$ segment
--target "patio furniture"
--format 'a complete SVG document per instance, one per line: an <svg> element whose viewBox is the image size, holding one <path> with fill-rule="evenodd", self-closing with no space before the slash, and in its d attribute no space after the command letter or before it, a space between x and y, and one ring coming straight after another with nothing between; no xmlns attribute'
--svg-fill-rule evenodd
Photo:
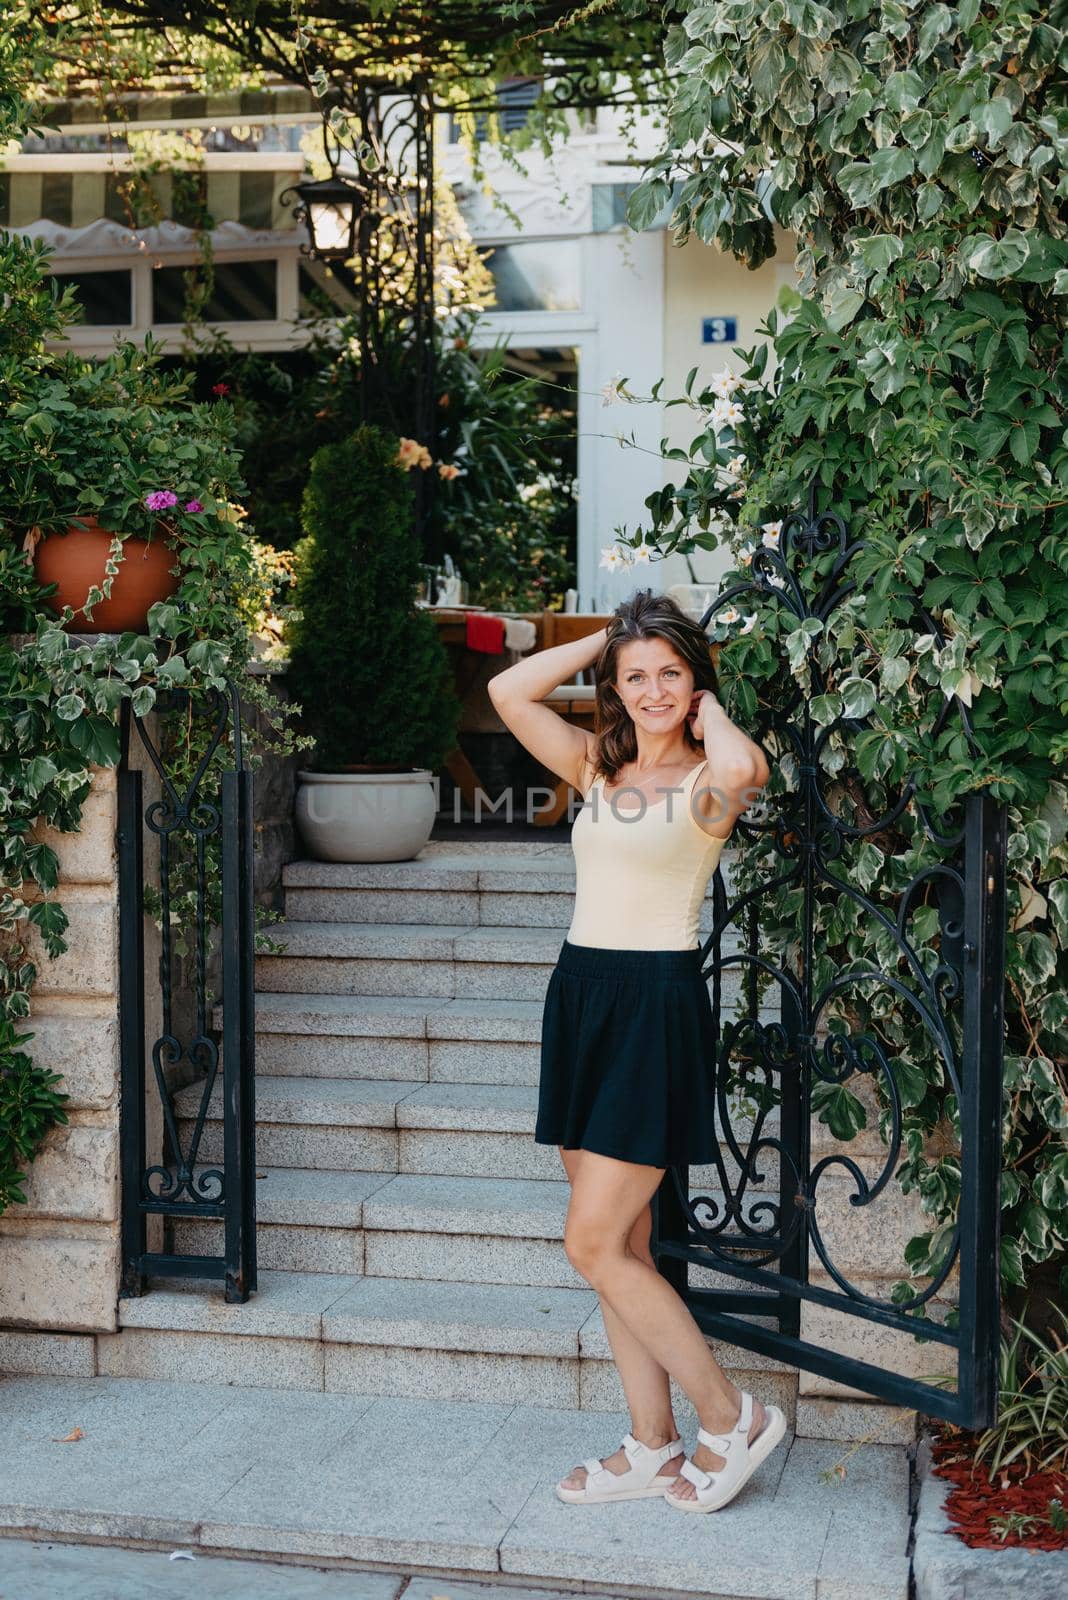
<svg viewBox="0 0 1068 1600"><path fill-rule="evenodd" d="M507 617L469 607L427 606L427 610L434 620L451 662L457 695L462 704L476 685L488 653L477 628L475 632L478 643L472 648L472 630L469 626L468 617L476 617L480 623L498 621L507 629ZM446 758L446 769L468 806L475 808L476 791L487 792L478 773L458 743ZM540 614L534 614L525 619L534 625L536 631L532 649L539 648L542 618Z"/></svg>

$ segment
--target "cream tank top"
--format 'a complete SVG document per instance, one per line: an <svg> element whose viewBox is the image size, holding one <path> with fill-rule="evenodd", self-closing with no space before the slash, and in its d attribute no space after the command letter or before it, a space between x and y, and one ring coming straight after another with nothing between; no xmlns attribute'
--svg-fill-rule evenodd
<svg viewBox="0 0 1068 1600"><path fill-rule="evenodd" d="M679 782L650 799L624 787L617 794L605 795L602 776L595 778L572 827L571 842L576 864L576 893L572 919L565 938L572 944L615 949L680 950L699 946L700 912L708 882L726 842L703 831L689 807L699 773L708 773L707 763L700 763Z"/></svg>

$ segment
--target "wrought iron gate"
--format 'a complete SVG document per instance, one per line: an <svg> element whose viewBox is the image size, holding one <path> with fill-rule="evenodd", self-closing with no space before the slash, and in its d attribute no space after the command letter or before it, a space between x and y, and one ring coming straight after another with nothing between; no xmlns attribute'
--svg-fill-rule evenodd
<svg viewBox="0 0 1068 1600"><path fill-rule="evenodd" d="M999 1341L999 1243L1006 832L1005 807L971 793L949 827L907 777L894 797L869 809L862 774L831 736L869 733L871 714L817 724L810 705L827 687L810 651L812 698L800 692L757 733L775 771L763 809L735 825L742 882L730 898L720 872L713 882L714 925L704 947L719 1046L708 1072L721 1144L714 1172L695 1184L687 1167L667 1171L654 1208L653 1246L660 1266L707 1333L968 1428L989 1425L996 1413ZM840 1260L842 1238L879 1237L870 1220L895 1192L905 1110L888 1003L908 1020L910 1050L922 1052L959 1162L959 1203L938 1262L925 1278L893 1298ZM784 520L777 549L762 547L753 555L749 581L725 590L701 621L757 592L777 597L796 627L813 616L824 624L856 588L848 569L863 543L851 542L841 517L817 513L812 493L806 510ZM839 1315L838 1329L868 1324L869 1342L901 1345L918 1334L955 1359L952 1385L899 1372L803 1335L802 1312L819 1326ZM816 927L832 898L851 907L880 950L881 964L844 962L832 971ZM831 1141L813 1120L830 1096L865 1083L879 1132L853 1151L848 1140ZM976 754L966 708L942 697L931 739L956 715L967 749ZM957 1271L957 1316L935 1317L933 1302ZM879 837L888 848L858 872L858 849ZM941 631L917 600L915 618L941 647ZM890 882L879 897L866 892L892 856ZM800 581L801 567L824 557L819 582ZM832 810L825 791L837 782L839 810ZM788 792L771 799L782 772ZM922 911L924 938L914 930Z"/></svg>
<svg viewBox="0 0 1068 1600"><path fill-rule="evenodd" d="M256 1286L255 1220L252 780L243 760L239 698L232 684L228 692L172 690L159 694L156 707L210 720L200 759L184 793L178 793L157 743L127 700L122 703L122 757L118 775L118 813L123 1296L142 1294L148 1275L223 1278L227 1301L245 1301ZM210 1033L209 943L221 905L222 1157L198 1164L204 1128L219 1076L219 1047ZM145 832L158 841L159 974L145 973ZM172 918L181 898L192 908L183 918L192 942L191 1013L187 1027L179 1020ZM170 1243L175 1219L222 1220L222 1254L180 1253ZM198 1102L184 1146L174 1098L188 1079ZM215 780L208 766L227 733L233 761ZM146 773L131 764L131 722L151 763ZM146 1078L146 1028L158 1009L161 1029L151 1045L152 1079ZM162 1217L163 1249L148 1249L149 1217ZM142 779L158 777L160 795L145 806ZM221 869L221 882L212 884L210 853ZM162 1149L147 1147L159 1127Z"/></svg>

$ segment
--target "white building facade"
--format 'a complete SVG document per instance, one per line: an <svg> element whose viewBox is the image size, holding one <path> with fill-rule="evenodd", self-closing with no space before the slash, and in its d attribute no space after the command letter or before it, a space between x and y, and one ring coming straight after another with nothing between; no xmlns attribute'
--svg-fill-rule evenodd
<svg viewBox="0 0 1068 1600"><path fill-rule="evenodd" d="M687 445L697 430L694 414L661 404L604 403L603 391L622 376L633 394L646 397L662 378L661 402L682 392L688 370L696 366L702 379L736 360L731 346L750 347L781 286L794 280L790 240L782 235L778 256L755 272L695 240L677 249L664 225L636 235L622 221L627 194L641 175L641 157L655 151L655 132L646 124L638 149L624 136L620 112L606 109L577 118L571 137L548 158L532 150L519 156L520 171L491 146L482 147L489 187L473 182L468 154L445 116L436 132L440 174L453 185L472 237L485 251L497 285L497 306L483 315L482 340L523 351L564 353L576 388L578 481L577 585L580 610L606 611L640 584L664 590L679 582L713 586L727 563L723 552L700 552L611 573L600 561L619 529L634 530L644 522L646 497L679 470L661 456L661 440ZM118 336L141 340L149 330L169 349L181 343L181 272L198 258L197 228L176 219L174 179L164 170L152 178L160 220L137 229L116 191L131 156L108 147L107 130L74 106L56 135L0 162L0 225L43 239L54 250L53 271L76 281L88 321L71 331L71 343L87 353L106 354ZM165 101L136 102L131 118L140 130L204 129L206 148L198 163L204 207L217 221L212 237L217 288L205 316L240 349L265 351L291 350L306 337L299 324L310 280L329 290L329 277L300 253L304 237L282 197L306 167L301 143L319 122L303 90L281 89Z"/></svg>

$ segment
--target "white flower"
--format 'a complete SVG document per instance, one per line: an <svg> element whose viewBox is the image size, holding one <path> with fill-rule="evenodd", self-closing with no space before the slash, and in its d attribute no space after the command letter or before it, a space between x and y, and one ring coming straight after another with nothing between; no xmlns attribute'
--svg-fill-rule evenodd
<svg viewBox="0 0 1068 1600"><path fill-rule="evenodd" d="M714 393L722 399L729 399L740 384L741 379L728 369L726 368L713 375L710 386Z"/></svg>
<svg viewBox="0 0 1068 1600"><path fill-rule="evenodd" d="M755 546L748 544L740 549L737 558L739 565L748 566L751 564Z"/></svg>
<svg viewBox="0 0 1068 1600"><path fill-rule="evenodd" d="M734 606L729 606L722 614L720 620L727 624L732 624L739 620L740 614Z"/></svg>
<svg viewBox="0 0 1068 1600"><path fill-rule="evenodd" d="M782 520L777 520L762 525L762 544L776 550L779 546L782 527Z"/></svg>
<svg viewBox="0 0 1068 1600"><path fill-rule="evenodd" d="M768 573L766 576L767 583L778 589L785 589L785 579L774 573Z"/></svg>
<svg viewBox="0 0 1068 1600"><path fill-rule="evenodd" d="M737 454L729 459L724 470L729 473L732 477L739 477L743 475L746 465L746 460L745 456L741 454Z"/></svg>
<svg viewBox="0 0 1068 1600"><path fill-rule="evenodd" d="M755 625L757 620L756 614L751 614L744 618L743 623L739 631L743 635L749 633Z"/></svg>
<svg viewBox="0 0 1068 1600"><path fill-rule="evenodd" d="M726 399L720 399L715 402L712 413L712 422L714 426L728 425L734 427L744 420L744 408L736 402Z"/></svg>
<svg viewBox="0 0 1068 1600"><path fill-rule="evenodd" d="M602 406L608 406L627 398L625 387L626 380L621 373L616 373L614 377L600 389Z"/></svg>
<svg viewBox="0 0 1068 1600"><path fill-rule="evenodd" d="M649 564L651 560L652 547L645 543L641 543L629 552L632 563L636 563Z"/></svg>
<svg viewBox="0 0 1068 1600"><path fill-rule="evenodd" d="M615 571L625 564L624 556L618 545L614 544L607 547L602 547L600 566L607 568L611 571Z"/></svg>

